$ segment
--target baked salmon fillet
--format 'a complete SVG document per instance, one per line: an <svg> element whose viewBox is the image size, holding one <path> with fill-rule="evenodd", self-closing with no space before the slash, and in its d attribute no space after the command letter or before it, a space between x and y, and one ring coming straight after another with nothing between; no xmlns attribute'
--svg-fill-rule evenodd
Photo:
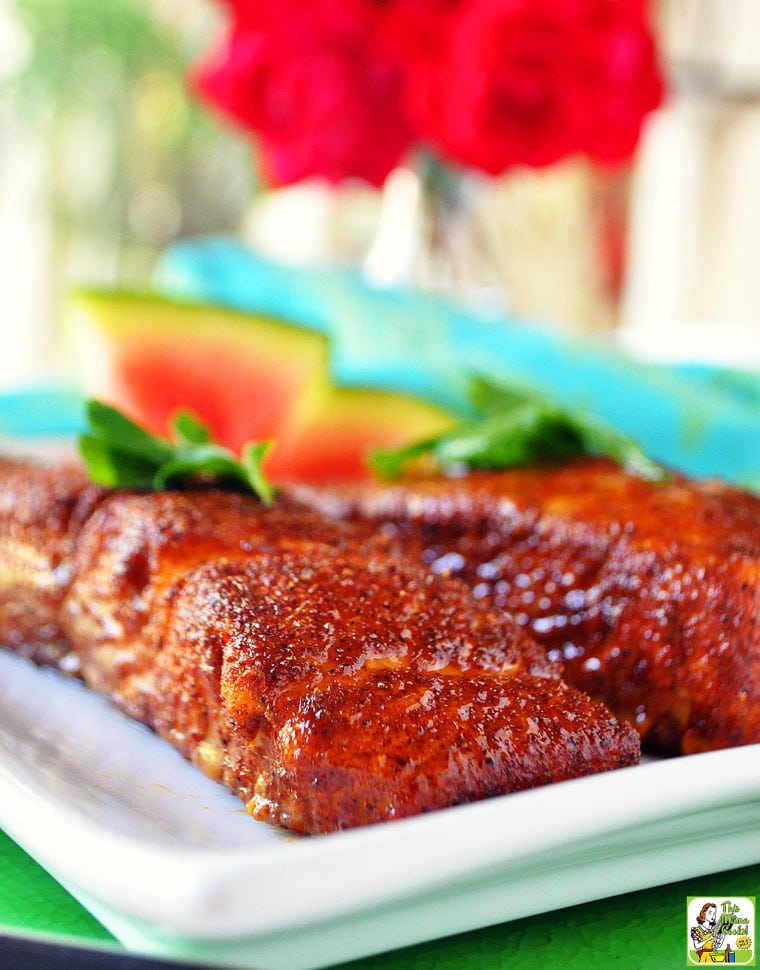
<svg viewBox="0 0 760 970"><path fill-rule="evenodd" d="M73 556L80 530L103 497L104 491L89 483L82 467L76 464L35 464L12 458L0 458L0 642L40 663L66 668L78 662L70 652L60 625L61 604L73 578Z"/></svg>
<svg viewBox="0 0 760 970"><path fill-rule="evenodd" d="M662 753L689 753L760 741L760 498L716 481L692 481L676 475L663 483L646 482L604 459L587 459L559 467L470 472L463 477L408 478L398 483L320 488L293 486L291 494L332 519L370 523L406 556L425 562L433 572L459 577L468 583L478 601L491 603L505 610L562 664L565 679L609 707L620 718L636 726L646 749Z"/></svg>
<svg viewBox="0 0 760 970"><path fill-rule="evenodd" d="M503 611L474 601L466 585L401 559L366 527L334 522L285 498L267 510L250 496L215 490L138 494L94 490L76 467L43 470L16 462L0 466L5 503L0 511L0 562L4 563L1 640L34 658L73 671L130 715L146 723L207 773L237 791L254 817L311 835L407 816L636 763L639 753L637 733L560 678L559 666ZM19 521L9 494L34 490L34 512Z"/></svg>

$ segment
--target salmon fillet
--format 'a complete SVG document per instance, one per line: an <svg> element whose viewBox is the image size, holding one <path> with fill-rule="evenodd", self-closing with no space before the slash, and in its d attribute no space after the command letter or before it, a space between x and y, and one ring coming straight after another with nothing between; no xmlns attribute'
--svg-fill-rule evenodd
<svg viewBox="0 0 760 970"><path fill-rule="evenodd" d="M63 663L132 716L148 724L209 775L237 791L253 816L309 835L383 821L636 763L639 738L601 706L562 681L558 667L527 633L500 610L474 601L466 585L396 556L372 527L334 522L286 498L266 510L253 497L215 490L142 494L94 492L77 469L51 470L17 464L0 468L6 502L0 513L0 560L33 561L36 569L7 573L0 640L42 662ZM33 513L18 522L11 494L34 490ZM52 588L44 568L47 562L58 571Z"/></svg>
<svg viewBox="0 0 760 970"><path fill-rule="evenodd" d="M293 486L290 494L333 519L373 524L404 555L425 562L432 571L464 579L478 600L499 606L534 636L563 667L565 680L605 703L618 717L635 725L646 748L663 754L688 753L760 741L760 498L715 481L691 481L676 475L663 485L645 482L606 460L589 459L560 467L470 473L463 477L410 478L395 484L326 487Z"/></svg>
<svg viewBox="0 0 760 970"><path fill-rule="evenodd" d="M106 493L88 482L83 468L76 464L32 465L26 461L13 458L0 458L0 628L2 642L38 663L72 668L77 664L60 626L60 609L65 594L73 578L73 555L81 528Z"/></svg>
<svg viewBox="0 0 760 970"><path fill-rule="evenodd" d="M203 565L182 579L173 602L158 660L151 723L189 758L239 792L253 816L305 833L319 833L402 817L630 764L638 758L636 732L624 730L602 707L566 685L542 652L499 612L474 610L466 587L447 583L404 563L378 557L315 548L264 554L246 561Z"/></svg>

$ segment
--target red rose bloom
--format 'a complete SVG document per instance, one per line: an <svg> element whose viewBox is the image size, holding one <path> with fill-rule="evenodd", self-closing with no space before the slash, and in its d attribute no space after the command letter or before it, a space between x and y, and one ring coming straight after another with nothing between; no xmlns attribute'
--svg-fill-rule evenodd
<svg viewBox="0 0 760 970"><path fill-rule="evenodd" d="M454 13L468 4L470 0L379 0L385 4L384 39L390 50L394 51L402 60L406 71L416 68L422 63L431 63L437 58L444 57L451 28L451 18Z"/></svg>
<svg viewBox="0 0 760 970"><path fill-rule="evenodd" d="M204 96L244 127L256 133L262 158L272 179L282 185L315 175L336 182L354 175L379 185L414 143L423 143L450 160L497 175L513 165L545 166L578 152L608 164L629 158L638 140L643 120L662 98L662 86L644 0L226 0L234 21L225 46L198 71L197 84Z"/></svg>
<svg viewBox="0 0 760 970"><path fill-rule="evenodd" d="M601 163L615 163L628 159L636 148L645 116L661 103L664 89L653 38L646 21L646 4L639 0L617 1L597 0L593 14L593 25L586 36L586 44L578 44L579 75L585 74L585 88L593 106L594 122L581 149Z"/></svg>
<svg viewBox="0 0 760 970"><path fill-rule="evenodd" d="M381 8L362 0L283 0L272 2L233 0L234 24L225 45L197 72L196 83L202 95L241 125L258 133L261 155L269 175L278 184L292 183L311 176L320 176L334 183L354 176L379 185L407 151L412 138L399 108L401 73L396 60L387 56L378 40Z"/></svg>
<svg viewBox="0 0 760 970"><path fill-rule="evenodd" d="M437 39L435 56L422 55L408 70L405 103L413 127L443 156L497 175L513 165L545 166L575 152L584 152L601 161L614 162L628 156L635 146L645 114L658 104L663 90L654 55L654 47L639 0L514 0L471 0L453 7L447 19L445 44Z"/></svg>

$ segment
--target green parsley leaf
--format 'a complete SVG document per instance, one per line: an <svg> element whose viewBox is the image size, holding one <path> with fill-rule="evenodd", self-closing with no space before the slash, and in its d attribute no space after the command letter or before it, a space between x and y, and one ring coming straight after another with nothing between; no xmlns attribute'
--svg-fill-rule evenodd
<svg viewBox="0 0 760 970"><path fill-rule="evenodd" d="M423 458L431 462L439 469L461 466L476 469L497 469L569 461L587 455L610 457L629 471L645 479L659 481L666 477L664 470L645 456L632 440L594 416L579 410L565 410L535 390L495 383L478 376L471 383L471 400L478 417L462 422L438 436L412 443L399 449L376 451L370 455L370 465L382 478L391 479L400 476L409 465Z"/></svg>
<svg viewBox="0 0 760 970"><path fill-rule="evenodd" d="M170 426L175 442L165 439L148 432L116 409L98 400L91 399L86 402L86 415L90 430L79 437L79 449L92 481L105 487L146 491L161 491L169 488L211 483L232 484L251 490L267 507L273 502L274 490L263 473L262 462L271 445L270 441L249 443L244 446L241 461L228 449L212 442L207 428L189 411L180 412L173 418Z"/></svg>
<svg viewBox="0 0 760 970"><path fill-rule="evenodd" d="M82 435L79 440L80 453L86 465L90 479L97 484L111 488L121 487L137 490L151 490L156 463L138 458L126 451L122 451L110 446L94 435Z"/></svg>
<svg viewBox="0 0 760 970"><path fill-rule="evenodd" d="M103 442L117 446L119 451L147 461L159 464L171 456L174 448L171 443L148 432L113 407L95 399L91 399L86 402L86 414L91 436Z"/></svg>
<svg viewBox="0 0 760 970"><path fill-rule="evenodd" d="M274 497L274 489L263 473L262 467L264 458L274 444L270 439L260 442L251 442L244 445L242 452L242 465L246 472L248 480L252 489L259 497L263 504L267 506L271 505Z"/></svg>
<svg viewBox="0 0 760 970"><path fill-rule="evenodd" d="M210 441L210 435L208 430L190 411L181 411L174 416L170 426L175 439L183 445L196 445L205 444Z"/></svg>

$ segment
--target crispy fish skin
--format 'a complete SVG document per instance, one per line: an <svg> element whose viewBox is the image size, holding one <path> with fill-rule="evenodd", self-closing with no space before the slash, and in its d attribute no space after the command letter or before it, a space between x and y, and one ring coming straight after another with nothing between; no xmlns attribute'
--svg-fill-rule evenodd
<svg viewBox="0 0 760 970"><path fill-rule="evenodd" d="M634 763L639 753L637 734L560 679L557 667L534 641L502 612L474 603L465 584L433 576L418 564L402 562L371 536L375 529L332 522L285 499L266 510L252 497L216 491L143 495L94 491L82 480L52 468L37 479L38 491L17 527L0 517L2 536L42 556L36 571L4 592L7 600L31 607L38 619L57 623L57 642L78 658L82 678L132 716L146 722L204 770L239 793L255 817L310 834L381 821ZM53 595L35 593L35 577L44 575L46 561L63 568ZM16 469L5 494L28 487L40 468ZM47 662L47 654L31 651L35 661ZM1 635L19 628L12 619Z"/></svg>
<svg viewBox="0 0 760 970"><path fill-rule="evenodd" d="M174 595L174 582L201 563L246 557L296 541L335 544L352 531L338 524L331 524L312 511L284 501L267 510L249 495L217 490L181 492L143 493L114 493L105 498L79 533L72 569L74 578L60 607L61 625L69 642L75 645L84 679L94 689L106 694L131 717L146 720L145 695L150 688L153 659L160 648L164 603Z"/></svg>
<svg viewBox="0 0 760 970"><path fill-rule="evenodd" d="M474 604L465 586L384 556L360 554L322 547L265 553L243 562L210 563L190 572L180 581L165 623L162 649L157 657L152 725L200 767L238 791L253 816L309 835L394 819L635 763L638 759L638 738L632 728L620 725L606 710L563 682L543 651L500 611Z"/></svg>
<svg viewBox="0 0 760 970"><path fill-rule="evenodd" d="M75 463L58 465L32 464L22 459L0 457L0 641L40 664L75 666L77 661L70 651L60 624L61 604L73 577L73 555L80 529L105 496L104 491L89 483L81 466Z"/></svg>
<svg viewBox="0 0 760 970"><path fill-rule="evenodd" d="M403 554L423 559L433 570L459 576L470 585L476 597L502 607L563 663L564 677L637 727L646 749L664 753L690 753L760 741L760 498L715 481L691 481L678 476L659 484L643 481L604 459L589 459L560 467L471 473L459 478L412 478L390 485L338 486L320 489L294 485L291 494L332 518L374 523Z"/></svg>

